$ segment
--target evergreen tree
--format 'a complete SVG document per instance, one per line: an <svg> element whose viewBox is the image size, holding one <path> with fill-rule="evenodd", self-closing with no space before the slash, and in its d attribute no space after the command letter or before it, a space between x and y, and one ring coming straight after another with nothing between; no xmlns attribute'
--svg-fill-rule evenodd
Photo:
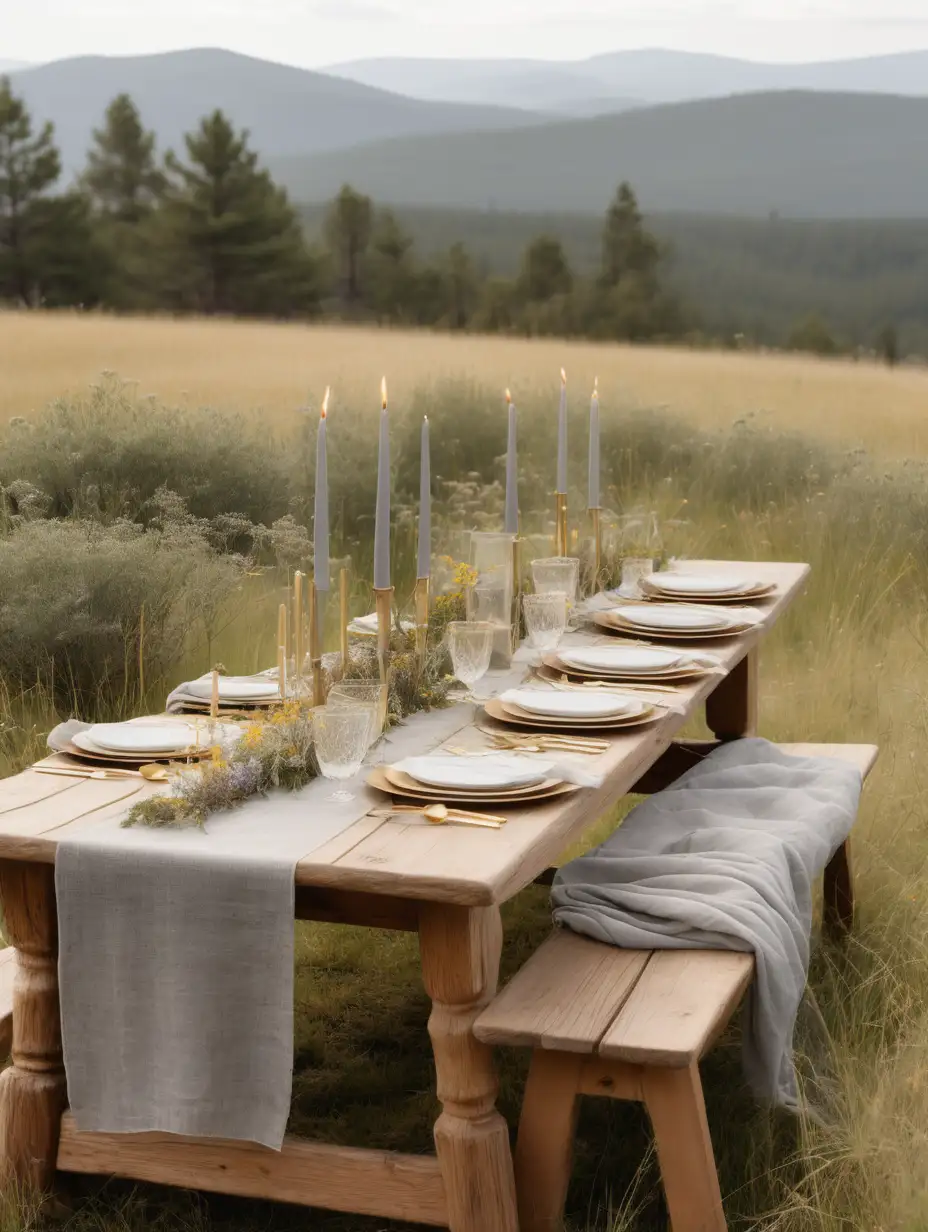
<svg viewBox="0 0 928 1232"><path fill-rule="evenodd" d="M607 212L602 239L602 259L601 284L607 287L617 287L628 274L635 274L639 281L656 283L661 254L659 242L645 227L636 196L629 184L622 182Z"/></svg>
<svg viewBox="0 0 928 1232"><path fill-rule="evenodd" d="M59 178L61 169L59 154L53 139L53 126L48 122L34 136L32 121L23 101L12 93L9 78L0 79L0 297L12 298L23 304L41 303L43 278L47 268L50 248L54 247L57 237L44 226L47 216L43 208L49 190Z"/></svg>
<svg viewBox="0 0 928 1232"><path fill-rule="evenodd" d="M373 211L370 198L358 193L348 185L344 185L329 209L325 225L327 239L334 258L343 302L350 309L356 308L362 299L361 266L371 238Z"/></svg>
<svg viewBox="0 0 928 1232"><path fill-rule="evenodd" d="M129 95L120 93L106 110L104 128L95 130L83 180L84 187L99 210L121 223L136 224L148 215L165 188L165 175L155 162L155 135L143 128L140 115Z"/></svg>
<svg viewBox="0 0 928 1232"><path fill-rule="evenodd" d="M446 267L447 298L448 302L447 323L452 329L461 330L467 327L476 309L479 297L479 289L477 275L470 254L463 243L458 242L452 245L447 254Z"/></svg>
<svg viewBox="0 0 928 1232"><path fill-rule="evenodd" d="M401 227L392 211L385 210L378 213L365 266L366 291L365 300L381 320L398 321L413 319L416 311L416 274L413 259L413 240Z"/></svg>
<svg viewBox="0 0 928 1232"><path fill-rule="evenodd" d="M546 301L558 295L566 294L571 290L573 278L562 243L559 239L548 235L540 235L530 242L524 254L519 281L519 290L524 299L530 302Z"/></svg>
<svg viewBox="0 0 928 1232"><path fill-rule="evenodd" d="M187 164L169 152L166 162L169 180L163 208L157 212L157 232L152 241L165 244L171 256L167 291L174 305L207 313L287 316L315 309L318 302L318 272L316 262L308 250L297 215L286 194L258 164L258 155L249 149L246 132L237 133L219 109L203 120L198 130L186 136Z"/></svg>

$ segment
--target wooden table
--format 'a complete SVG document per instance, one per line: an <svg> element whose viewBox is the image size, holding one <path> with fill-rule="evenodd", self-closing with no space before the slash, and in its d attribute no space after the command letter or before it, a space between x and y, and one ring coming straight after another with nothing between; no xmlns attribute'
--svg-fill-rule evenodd
<svg viewBox="0 0 928 1232"><path fill-rule="evenodd" d="M758 605L769 615L764 625L736 638L703 644L720 656L728 674L708 677L679 692L687 714L669 713L658 722L611 740L609 751L589 765L605 775L602 787L514 813L502 832L430 826L368 816L297 864L297 918L419 932L423 980L433 1005L429 1023L442 1111L434 1128L435 1156L416 1156L287 1140L280 1154L251 1144L155 1135L111 1135L80 1132L67 1114L58 1001L54 864L57 839L111 819L155 786L137 781L70 780L27 772L0 782L0 890L10 942L19 950L14 1000L12 1065L0 1076L0 1160L7 1177L47 1188L57 1170L106 1174L449 1227L456 1232L518 1232L508 1127L496 1108L497 1082L491 1050L472 1035L472 1021L495 994L502 943L500 905L546 873L562 852L632 789L655 791L680 773L672 738L704 702L708 726L722 741L754 733L757 713L757 648L764 635L801 589L810 571L804 564L749 564L744 573L777 583L776 595Z"/></svg>

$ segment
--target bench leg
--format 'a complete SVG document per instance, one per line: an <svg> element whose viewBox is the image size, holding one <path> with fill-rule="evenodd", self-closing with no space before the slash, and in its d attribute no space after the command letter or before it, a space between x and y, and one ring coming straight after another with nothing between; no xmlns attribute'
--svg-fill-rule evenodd
<svg viewBox="0 0 928 1232"><path fill-rule="evenodd" d="M469 908L448 904L422 903L419 916L420 953L425 987L434 1004L428 1023L437 1073L437 1093L443 1109L434 1129L436 1150L445 1186L450 1232L519 1232L513 1166L507 1124L495 1107L498 1083L490 1047L477 1040L472 1030L475 1019L496 993L503 930L497 907Z"/></svg>
<svg viewBox="0 0 928 1232"><path fill-rule="evenodd" d="M49 1190L54 1178L61 1118L66 1102L66 1086L62 1055L57 964L57 921L53 865L0 862L0 892L9 939L17 949L17 970L13 989L12 1064L0 1077L0 1183L11 1183L40 1193Z"/></svg>
<svg viewBox="0 0 928 1232"><path fill-rule="evenodd" d="M850 842L850 837L838 849L824 872L824 923L826 928L835 933L848 932L853 928L855 907Z"/></svg>
<svg viewBox="0 0 928 1232"><path fill-rule="evenodd" d="M653 1126L657 1153L671 1221L672 1232L725 1232L726 1225L698 1067L694 1060L687 1069L643 1068L642 1087L645 1104Z"/></svg>
<svg viewBox="0 0 928 1232"><path fill-rule="evenodd" d="M706 699L706 719L708 727L719 740L725 741L756 735L758 726L758 696L759 690L758 651L756 647L749 651Z"/></svg>
<svg viewBox="0 0 928 1232"><path fill-rule="evenodd" d="M585 1057L575 1054L550 1052L539 1048L533 1054L523 1100L515 1157L516 1182L521 1232L558 1232L562 1227L564 1207L570 1178L577 1116L580 1079Z"/></svg>

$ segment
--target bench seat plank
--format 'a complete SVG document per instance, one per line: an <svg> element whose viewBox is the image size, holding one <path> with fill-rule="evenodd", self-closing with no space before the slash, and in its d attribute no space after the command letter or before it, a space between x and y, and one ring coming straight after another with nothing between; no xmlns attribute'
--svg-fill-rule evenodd
<svg viewBox="0 0 928 1232"><path fill-rule="evenodd" d="M603 1058L674 1068L685 1068L701 1057L727 1023L750 982L754 971L754 954L719 950L663 950L655 951L619 1014L600 1041L598 1053Z"/></svg>
<svg viewBox="0 0 928 1232"><path fill-rule="evenodd" d="M521 1045L591 1054L625 1002L651 956L646 952L621 950L564 930L554 933L532 956L518 974L478 1018L474 1028L477 1038L489 1044Z"/></svg>

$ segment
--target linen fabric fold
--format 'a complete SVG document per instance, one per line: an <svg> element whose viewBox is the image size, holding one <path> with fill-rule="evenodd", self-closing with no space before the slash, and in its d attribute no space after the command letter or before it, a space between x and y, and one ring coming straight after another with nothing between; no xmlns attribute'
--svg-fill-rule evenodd
<svg viewBox="0 0 928 1232"><path fill-rule="evenodd" d="M602 942L635 949L726 949L755 952L756 977L745 1004L743 1056L746 1077L757 1097L796 1110L798 1095L792 1050L795 1019L804 993L809 963L813 883L853 827L861 791L861 772L838 759L793 757L762 739L741 739L721 746L669 787L635 808L607 842L560 869L551 892L555 922Z"/></svg>

